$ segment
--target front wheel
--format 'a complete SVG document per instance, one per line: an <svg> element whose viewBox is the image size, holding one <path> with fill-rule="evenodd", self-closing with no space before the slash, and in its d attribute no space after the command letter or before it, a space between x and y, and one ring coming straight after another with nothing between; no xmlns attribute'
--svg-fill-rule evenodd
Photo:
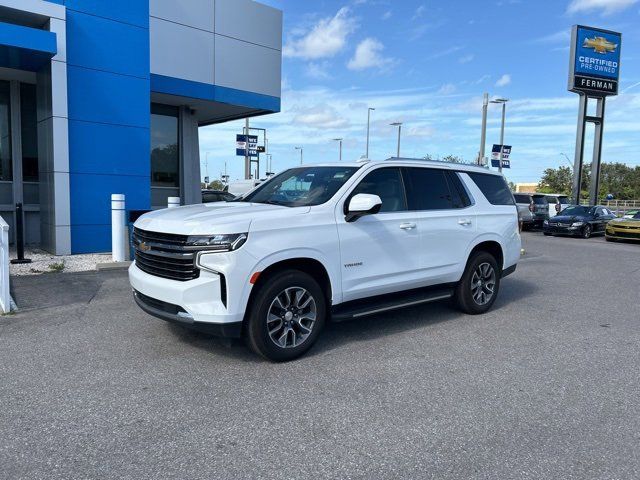
<svg viewBox="0 0 640 480"><path fill-rule="evenodd" d="M500 271L496 259L490 254L486 252L476 252L469 260L465 271L455 290L453 300L456 307L465 313L474 315L484 313L490 309L495 301L499 290L500 282Z"/></svg>
<svg viewBox="0 0 640 480"><path fill-rule="evenodd" d="M292 360L302 355L312 347L325 324L327 308L326 296L314 278L303 272L295 270L287 270L275 274L259 286L248 313L246 333L246 339L249 346L255 352L272 361L285 361Z"/></svg>
<svg viewBox="0 0 640 480"><path fill-rule="evenodd" d="M583 227L582 232L582 238L587 239L588 239L591 237L592 233L592 228L590 224L587 224Z"/></svg>

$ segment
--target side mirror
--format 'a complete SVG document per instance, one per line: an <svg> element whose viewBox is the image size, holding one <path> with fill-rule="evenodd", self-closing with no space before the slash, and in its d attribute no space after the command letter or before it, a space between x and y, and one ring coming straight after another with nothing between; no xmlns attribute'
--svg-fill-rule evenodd
<svg viewBox="0 0 640 480"><path fill-rule="evenodd" d="M382 205L382 202L379 196L371 194L357 194L350 200L345 220L348 222L355 222L359 217L378 213Z"/></svg>

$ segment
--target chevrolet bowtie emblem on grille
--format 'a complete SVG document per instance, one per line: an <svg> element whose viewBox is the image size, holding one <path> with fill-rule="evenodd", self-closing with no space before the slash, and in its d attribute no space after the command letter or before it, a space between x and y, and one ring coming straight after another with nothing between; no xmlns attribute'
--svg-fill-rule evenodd
<svg viewBox="0 0 640 480"><path fill-rule="evenodd" d="M585 48L591 48L597 53L603 54L616 52L618 45L609 41L606 38L599 36L592 38L585 38L583 46Z"/></svg>
<svg viewBox="0 0 640 480"><path fill-rule="evenodd" d="M145 242L141 242L138 246L139 250L146 252L151 250L151 247L147 244Z"/></svg>

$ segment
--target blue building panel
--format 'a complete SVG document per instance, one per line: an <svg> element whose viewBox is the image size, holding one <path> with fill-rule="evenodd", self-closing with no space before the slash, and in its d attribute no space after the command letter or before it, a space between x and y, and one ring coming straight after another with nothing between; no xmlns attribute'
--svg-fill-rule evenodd
<svg viewBox="0 0 640 480"><path fill-rule="evenodd" d="M69 120L69 147L70 173L150 176L150 132L148 128L132 127L127 127L74 120Z"/></svg>
<svg viewBox="0 0 640 480"><path fill-rule="evenodd" d="M67 15L67 36L74 40L67 45L67 61L69 65L81 66L99 70L144 78L149 78L149 34L148 30L135 26L75 11L69 11Z"/></svg>
<svg viewBox="0 0 640 480"><path fill-rule="evenodd" d="M64 3L68 10L73 10L138 26L144 28L149 28L149 0L65 0Z"/></svg>
<svg viewBox="0 0 640 480"><path fill-rule="evenodd" d="M106 225L72 225L70 229L71 237L71 250L73 254L104 253L112 251L111 236L111 224Z"/></svg>
<svg viewBox="0 0 640 480"><path fill-rule="evenodd" d="M68 65L69 119L76 120L148 128L150 123L150 91L149 80L133 77Z"/></svg>
<svg viewBox="0 0 640 480"><path fill-rule="evenodd" d="M53 56L57 53L56 38L55 33L39 29L6 23L0 21L0 67L13 68L31 71L36 71L48 64Z"/></svg>

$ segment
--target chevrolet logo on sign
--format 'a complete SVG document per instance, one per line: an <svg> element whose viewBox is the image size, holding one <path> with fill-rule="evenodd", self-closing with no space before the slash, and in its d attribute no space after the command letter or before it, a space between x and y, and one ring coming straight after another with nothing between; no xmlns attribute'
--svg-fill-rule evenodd
<svg viewBox="0 0 640 480"><path fill-rule="evenodd" d="M610 53L614 53L619 45L609 41L605 37L597 36L593 38L585 38L583 45L584 48L588 48L592 49L597 53L603 54Z"/></svg>

